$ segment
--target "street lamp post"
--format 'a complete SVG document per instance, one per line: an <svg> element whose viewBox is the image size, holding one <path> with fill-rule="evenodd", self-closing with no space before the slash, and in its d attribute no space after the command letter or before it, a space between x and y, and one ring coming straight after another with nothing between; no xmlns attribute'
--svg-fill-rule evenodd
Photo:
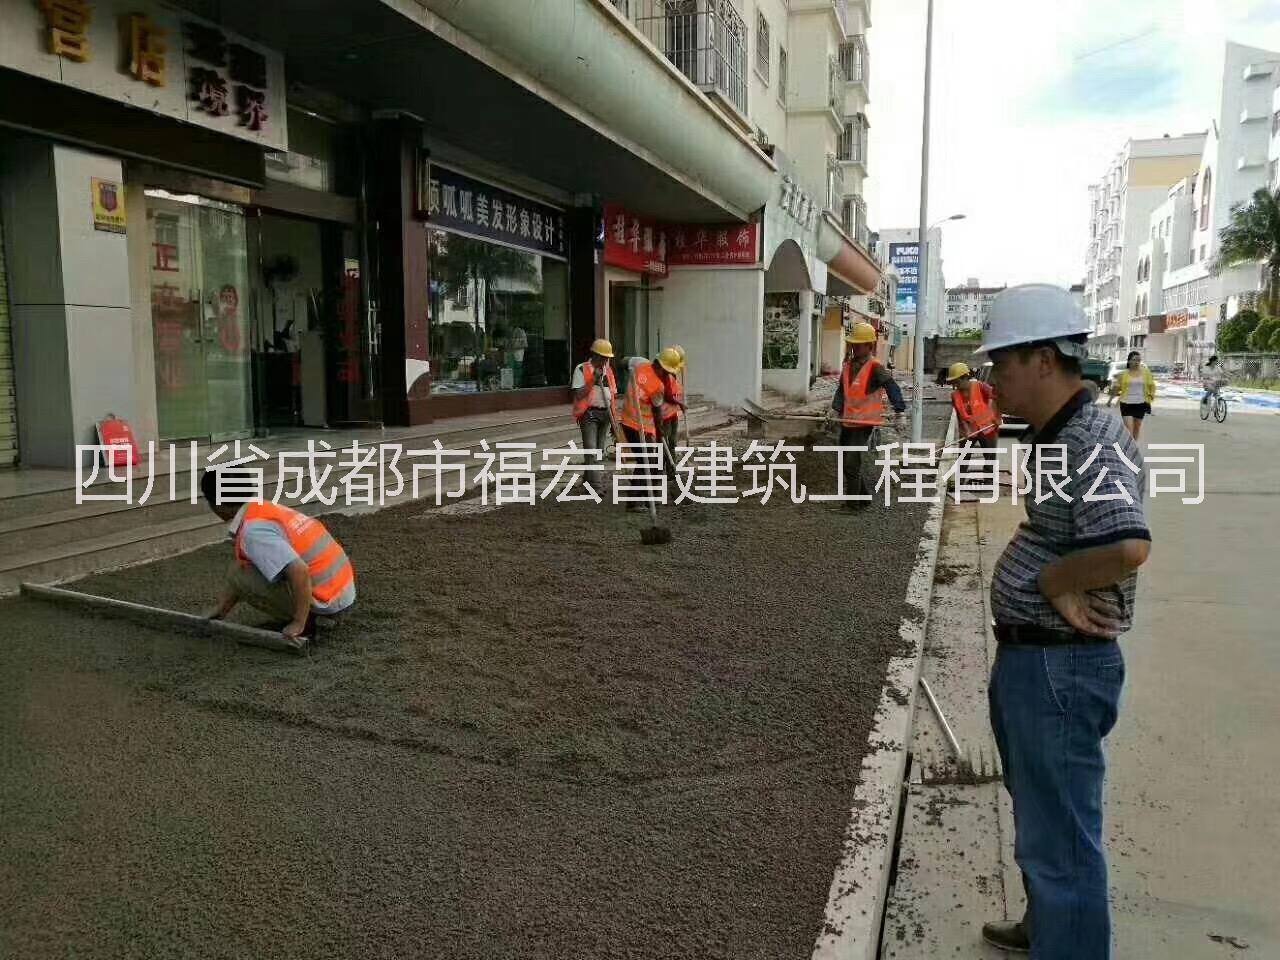
<svg viewBox="0 0 1280 960"><path fill-rule="evenodd" d="M931 65L934 1L928 0L927 6L923 114L918 250L918 290L916 307L913 373L912 442L922 442L923 427L924 351L922 329L927 292L928 265L927 254L929 154L930 140L931 82Z"/></svg>

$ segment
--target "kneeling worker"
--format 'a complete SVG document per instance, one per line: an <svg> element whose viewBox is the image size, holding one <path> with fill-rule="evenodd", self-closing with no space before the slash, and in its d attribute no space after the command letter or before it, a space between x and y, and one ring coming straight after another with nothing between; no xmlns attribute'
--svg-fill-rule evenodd
<svg viewBox="0 0 1280 960"><path fill-rule="evenodd" d="M952 402L957 416L961 438L971 440L974 446L988 449L995 448L998 442L998 432L1001 419L994 398L994 390L988 385L972 378L970 368L963 362L957 362L951 365L946 379L952 388Z"/></svg>
<svg viewBox="0 0 1280 960"><path fill-rule="evenodd" d="M294 640L314 634L315 616L333 616L349 609L356 599L353 568L345 552L320 521L281 505L266 502L218 503L217 472L209 470L201 478L201 491L215 514L228 523L228 529L235 542L235 560L229 570L218 606L210 615L210 619L222 619L242 601L267 614L286 622L281 633Z"/></svg>

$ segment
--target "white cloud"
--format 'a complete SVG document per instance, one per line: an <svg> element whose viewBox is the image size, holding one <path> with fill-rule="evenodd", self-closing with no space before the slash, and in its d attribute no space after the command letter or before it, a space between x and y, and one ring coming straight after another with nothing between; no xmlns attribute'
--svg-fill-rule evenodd
<svg viewBox="0 0 1280 960"><path fill-rule="evenodd" d="M1207 129L1216 111L1223 45L1227 39L1280 50L1280 3L1254 0L1058 0L935 0L935 46L930 206L931 222L957 212L969 218L945 227L943 249L948 284L974 275L989 283L1047 280L1064 284L1082 280L1087 233L1087 188L1127 139ZM873 2L869 208L872 228L914 226L917 222L925 1Z"/></svg>

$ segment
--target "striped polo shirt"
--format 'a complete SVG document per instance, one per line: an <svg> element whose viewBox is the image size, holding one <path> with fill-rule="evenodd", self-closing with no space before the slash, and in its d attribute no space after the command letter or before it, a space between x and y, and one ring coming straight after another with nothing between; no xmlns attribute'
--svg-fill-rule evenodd
<svg viewBox="0 0 1280 960"><path fill-rule="evenodd" d="M1044 567L1071 552L1132 539L1151 540L1144 509L1146 474L1141 452L1119 419L1093 403L1089 391L1081 389L1038 433L1030 429L1020 441L1033 446L1022 476L1017 478L1021 491L1031 487L1024 500L1026 516L995 566L991 590L991 609L997 624L1029 624L1064 631L1073 629L1040 592L1037 579ZM1131 628L1137 581L1136 571L1117 584L1094 590L1124 631ZM1040 491L1050 495L1036 504L1036 449L1042 466Z"/></svg>

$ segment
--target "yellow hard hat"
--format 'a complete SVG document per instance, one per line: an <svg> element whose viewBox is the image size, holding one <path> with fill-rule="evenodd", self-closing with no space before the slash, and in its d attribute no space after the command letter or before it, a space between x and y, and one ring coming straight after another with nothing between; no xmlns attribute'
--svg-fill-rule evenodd
<svg viewBox="0 0 1280 960"><path fill-rule="evenodd" d="M877 339L877 335L875 329L871 324L864 322L859 322L854 324L853 328L845 337L845 342L850 344L869 343L875 343Z"/></svg>
<svg viewBox="0 0 1280 960"><path fill-rule="evenodd" d="M680 345L672 345L670 349L676 352L679 356L681 369L687 368L687 355L685 349Z"/></svg>
<svg viewBox="0 0 1280 960"><path fill-rule="evenodd" d="M671 374L675 374L680 371L682 364L682 359L679 352L673 347L668 347L659 352L658 361L662 368Z"/></svg>
<svg viewBox="0 0 1280 960"><path fill-rule="evenodd" d="M614 358L614 353L611 342L607 339L599 338L592 343L589 350L590 353L609 358Z"/></svg>
<svg viewBox="0 0 1280 960"><path fill-rule="evenodd" d="M952 382L966 376L971 375L971 371L965 362L960 361L954 363L949 367L948 374L946 378L947 382Z"/></svg>

